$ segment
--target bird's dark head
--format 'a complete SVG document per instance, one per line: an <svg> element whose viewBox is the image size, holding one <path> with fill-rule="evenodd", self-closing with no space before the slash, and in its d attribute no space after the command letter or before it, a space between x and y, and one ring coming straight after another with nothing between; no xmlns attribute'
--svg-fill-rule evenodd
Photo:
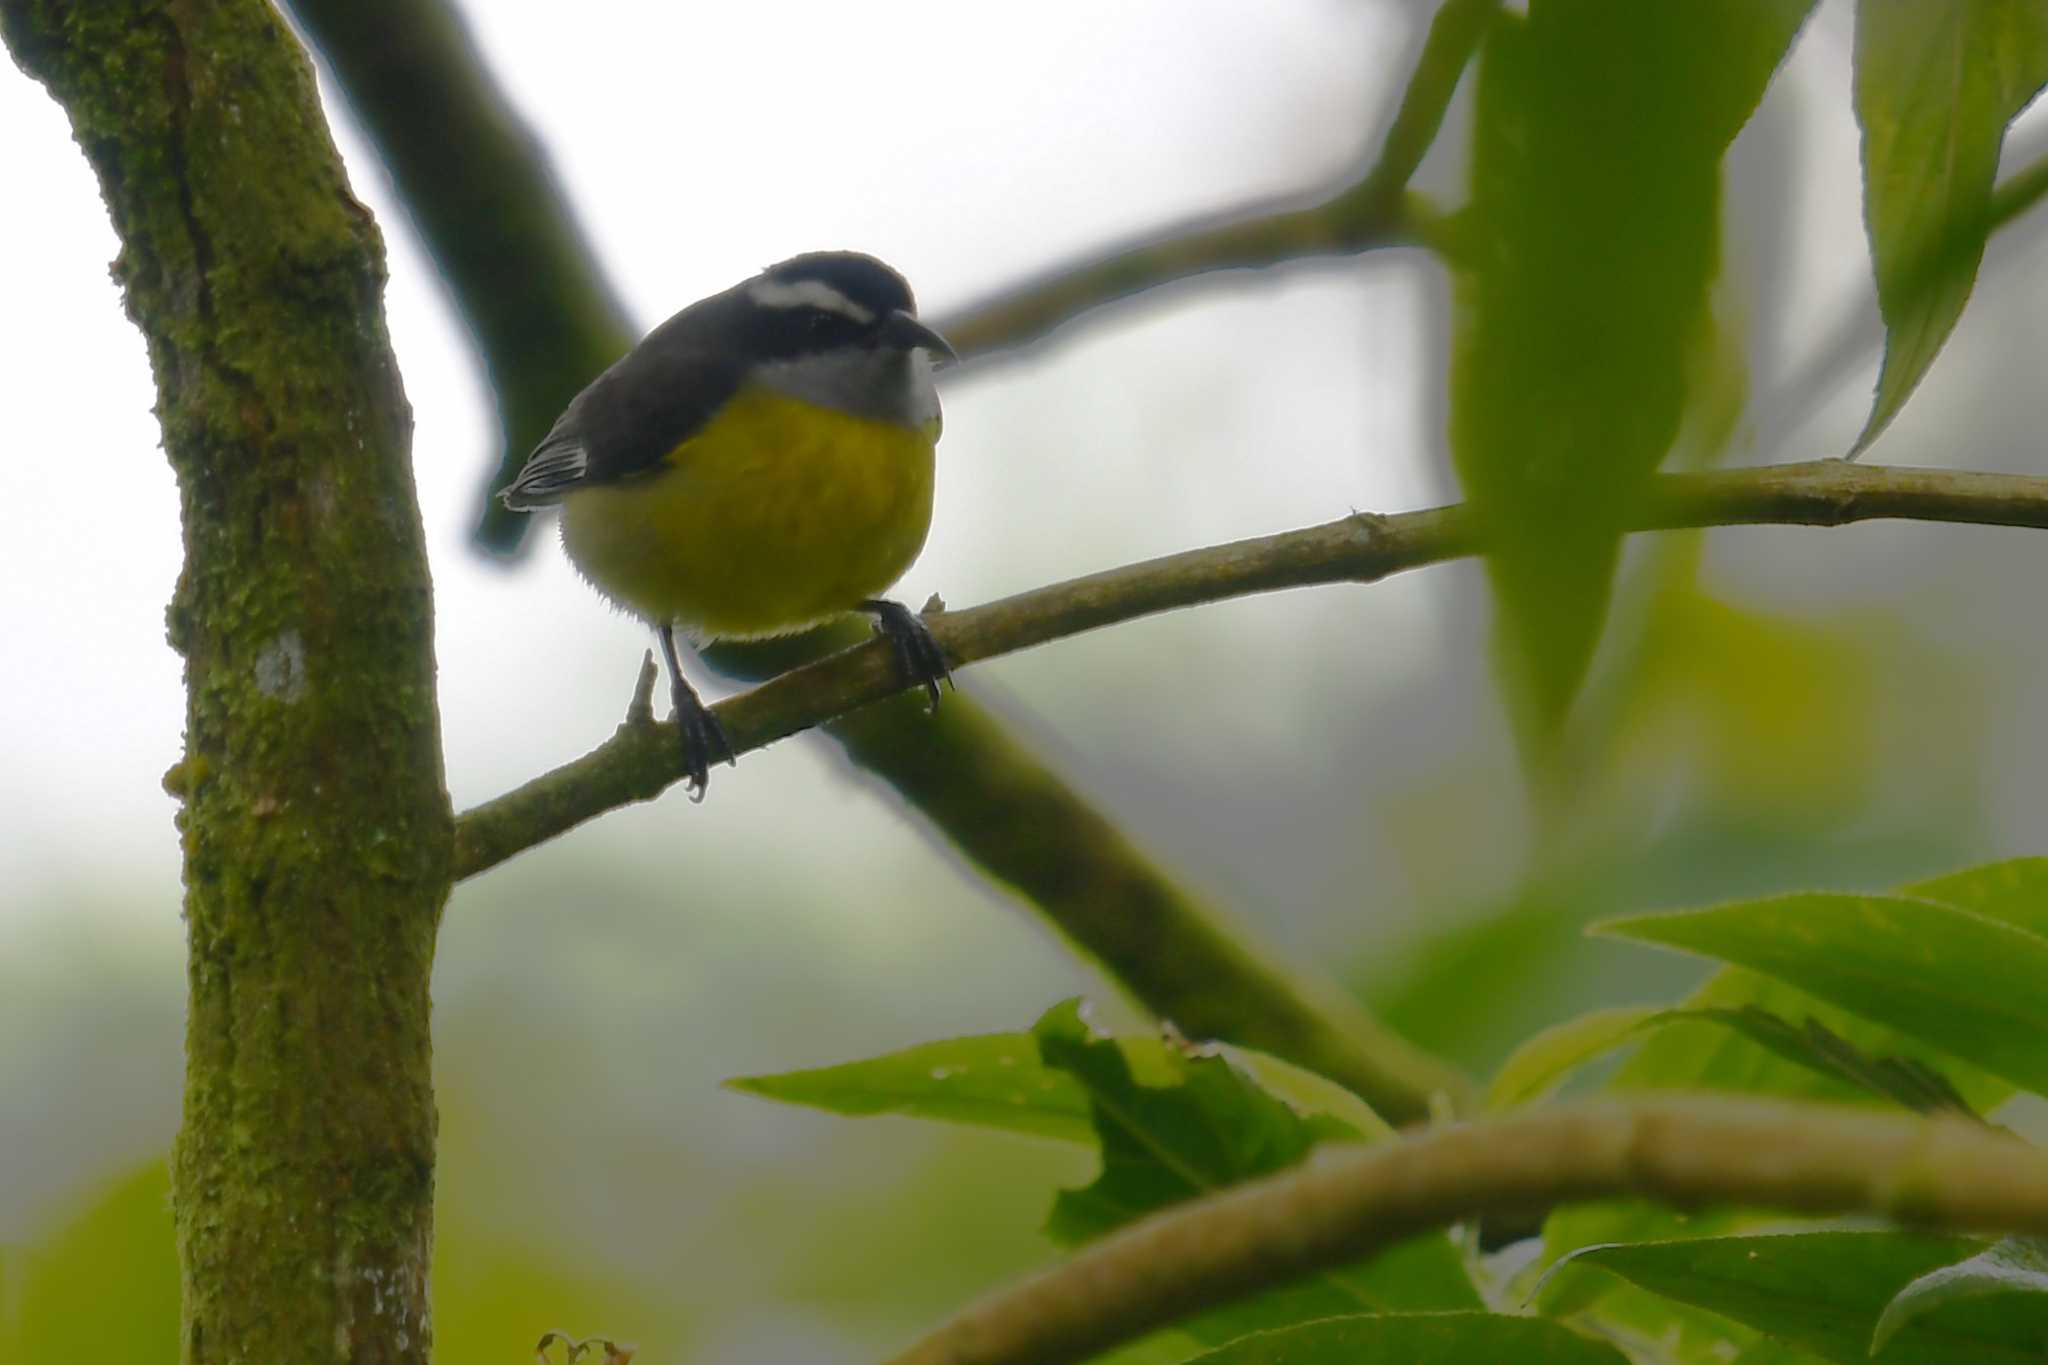
<svg viewBox="0 0 2048 1365"><path fill-rule="evenodd" d="M955 358L945 340L916 318L914 297L902 275L876 258L854 251L807 252L770 267L735 290L746 311L745 325L756 353L765 359L794 359L810 354L847 349L927 350L937 361Z"/></svg>

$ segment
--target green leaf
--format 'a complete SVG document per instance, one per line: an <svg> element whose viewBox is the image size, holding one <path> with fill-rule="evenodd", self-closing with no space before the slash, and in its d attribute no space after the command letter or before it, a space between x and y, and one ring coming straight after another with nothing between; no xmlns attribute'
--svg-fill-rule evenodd
<svg viewBox="0 0 2048 1365"><path fill-rule="evenodd" d="M1877 1357L1900 1331L1947 1304L1996 1296L2019 1296L1999 1306L2002 1318L2037 1343L2048 1344L2048 1244L2037 1238L2006 1238L1966 1260L1931 1271L1907 1285L1885 1307L1873 1331L1869 1352Z"/></svg>
<svg viewBox="0 0 2048 1365"><path fill-rule="evenodd" d="M1783 1018L1814 1021L1867 1054L1914 1059L1941 1070L1975 1112L1985 1112L2011 1094L2012 1086L1881 1024L1871 1022L1787 984L1739 967L1726 967L1715 973L1654 1031L1610 1079L1608 1089L1623 1092L1669 1089L1714 1090L1853 1104L1877 1103L1872 1092L1837 1075L1792 1060L1717 1020L1720 1012L1763 1008ZM1558 1209L1544 1222L1545 1259L1552 1261L1589 1245L1720 1235L1782 1217L1772 1212L1720 1209L1692 1214L1636 1202L1603 1202ZM1562 1315L1582 1309L1606 1295L1606 1278L1567 1263L1545 1280L1538 1296L1544 1312ZM1950 889L1979 893L1985 904L2002 899L1985 889L2015 883L2009 875L1960 874Z"/></svg>
<svg viewBox="0 0 2048 1365"><path fill-rule="evenodd" d="M1821 1358L1784 1342L1769 1338L1764 1338L1757 1341L1734 1358L1730 1365L1815 1365Z"/></svg>
<svg viewBox="0 0 2048 1365"><path fill-rule="evenodd" d="M1974 867L1902 887L1898 894L1922 900L1937 901L1991 918L2048 938L2048 858L2024 857Z"/></svg>
<svg viewBox="0 0 2048 1365"><path fill-rule="evenodd" d="M1785 983L1740 967L1725 967L1708 978L1666 1026L1659 1028L1614 1076L1610 1087L1617 1090L1706 1089L1843 1103L1871 1103L1872 1093L1834 1073L1795 1062L1714 1020L1719 1011L1766 1010L1782 1018L1813 1021L1868 1054L1909 1058L1939 1070L1974 1112L1985 1112L2012 1094L2011 1084L1950 1058L1922 1042L1858 1016Z"/></svg>
<svg viewBox="0 0 2048 1365"><path fill-rule="evenodd" d="M1794 1064L1920 1113L1947 1111L1975 1116L1975 1111L1940 1070L1915 1056L1873 1055L1809 1013L1798 1023L1751 1002L1734 1007L1700 1007L1663 1010L1640 1006L1596 1010L1554 1026L1526 1042L1506 1062L1490 1087L1488 1105L1495 1110L1510 1108L1547 1094L1571 1071L1645 1035L1671 1025L1700 1022L1724 1025Z"/></svg>
<svg viewBox="0 0 2048 1365"><path fill-rule="evenodd" d="M1881 1365L2010 1365L2041 1361L2044 1345L2038 1318L2030 1322L1997 1310L1996 1301L1978 1300L1944 1305L1903 1325L1874 1358L1870 1348L1873 1330L1884 1309L1904 1286L1979 1251L1981 1242L1893 1233L1828 1232L1600 1247L1582 1253L1578 1262L1599 1266L1653 1292L1721 1314L1829 1360L1855 1365L1874 1359Z"/></svg>
<svg viewBox="0 0 2048 1365"><path fill-rule="evenodd" d="M1741 1032L1774 1053L1823 1075L1835 1076L1875 1096L1887 1098L1917 1113L1949 1112L1975 1117L1975 1111L1938 1069L1913 1057L1871 1055L1808 1014L1800 1025L1753 1004L1738 1008L1676 1010L1657 1017L1657 1022L1703 1019L1722 1023Z"/></svg>
<svg viewBox="0 0 2048 1365"><path fill-rule="evenodd" d="M1473 1361L1513 1362L1517 1365L1627 1365L1627 1358L1611 1347L1544 1320L1476 1312L1338 1317L1249 1335L1195 1358L1188 1365L1359 1365L1363 1362L1397 1362L1401 1365L1472 1365Z"/></svg>
<svg viewBox="0 0 2048 1365"><path fill-rule="evenodd" d="M1947 903L1899 897L1809 893L1697 910L1608 920L1594 927L1597 932L1683 949L1751 967L1945 1050L2027 1089L2048 1093L2048 996L2039 987L2048 977L2048 939L2004 921Z"/></svg>
<svg viewBox="0 0 2048 1365"><path fill-rule="evenodd" d="M1499 607L1499 641L1524 740L1542 753L1579 687L1604 622L1621 534L1647 479L1670 449L1687 405L1688 366L1709 326L1705 303L1718 262L1719 164L1811 8L1811 0L1743 0L1739 3L1645 3L1641 0L1528 0L1527 13L1498 15L1478 65L1469 206L1461 216L1449 434L1456 470L1491 545L1488 566Z"/></svg>
<svg viewBox="0 0 2048 1365"><path fill-rule="evenodd" d="M1043 1065L1036 1040L1027 1033L972 1036L923 1044L883 1056L820 1068L727 1080L729 1089L854 1117L893 1115L953 1122L1087 1144L1096 1140L1086 1094L1070 1075ZM1331 1080L1269 1055L1223 1045L1206 1045L1250 1075L1260 1086L1304 1114L1329 1116L1343 1126L1343 1137L1382 1137L1393 1131L1362 1099ZM1173 1047L1154 1035L1117 1038L1116 1043L1140 1080L1164 1084L1179 1075Z"/></svg>
<svg viewBox="0 0 2048 1365"><path fill-rule="evenodd" d="M1488 1089L1487 1106L1493 1110L1510 1109L1537 1099L1555 1088L1569 1072L1639 1036L1645 1023L1667 1012L1651 1006L1628 1006L1594 1010L1545 1029L1520 1045L1501 1066Z"/></svg>
<svg viewBox="0 0 2048 1365"><path fill-rule="evenodd" d="M1803 1351L1771 1336L1766 1336L1733 1360L1729 1365L1813 1365L1822 1358L1809 1351Z"/></svg>
<svg viewBox="0 0 2048 1365"><path fill-rule="evenodd" d="M1090 1240L1164 1207L1295 1165L1321 1140L1357 1140L1357 1130L1327 1114L1305 1114L1271 1094L1218 1049L1167 1047L1162 1059L1170 1073L1162 1083L1148 1084L1133 1073L1129 1056L1116 1040L1094 1034L1071 1000L1050 1010L1033 1029L1044 1063L1073 1077L1087 1095L1102 1154L1101 1174L1090 1186L1058 1194L1047 1232L1064 1246ZM1247 1332L1360 1311L1423 1311L1481 1307L1461 1257L1445 1235L1437 1233L1415 1239L1357 1266L1345 1267L1178 1325L1203 1344L1219 1344Z"/></svg>
<svg viewBox="0 0 2048 1365"><path fill-rule="evenodd" d="M1854 102L1863 137L1865 217L1874 260L1879 307L1887 329L1885 356L1872 411L1853 450L1860 453L1887 427L1928 370L1955 325L1971 292L1991 224L1992 189L2006 127L2048 82L2048 7L2035 0L1860 0L1856 24Z"/></svg>
<svg viewBox="0 0 2048 1365"><path fill-rule="evenodd" d="M849 1116L899 1115L967 1124L1078 1142L1091 1142L1094 1136L1086 1095L1070 1076L1042 1065L1035 1041L1028 1034L1012 1033L961 1038L924 1044L879 1057L828 1067L728 1080L728 1087L771 1099L814 1107Z"/></svg>

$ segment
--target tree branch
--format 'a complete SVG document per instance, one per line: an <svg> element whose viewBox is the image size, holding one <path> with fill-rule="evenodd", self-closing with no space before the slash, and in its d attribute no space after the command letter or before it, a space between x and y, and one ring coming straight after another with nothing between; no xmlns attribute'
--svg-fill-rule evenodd
<svg viewBox="0 0 2048 1365"><path fill-rule="evenodd" d="M1462 1096L1467 1084L1456 1071L1382 1031L1336 986L1276 966L1114 829L1102 815L1014 741L971 697L950 699L936 725L909 706L876 708L827 731L856 761L893 787L991 880L1018 890L1149 1009L1200 1033L1272 1052L1351 1085L1396 1122L1422 1118L1436 1095ZM634 334L517 113L485 73L457 15L438 0L291 0L295 14L317 38L397 183L489 366L508 443L501 482L576 388L630 345ZM470 828L471 872L595 814L590 790L570 782L542 785L497 818L483 810ZM654 796L673 779L666 764L673 746L631 723L596 789L606 806ZM726 674L759 679L863 635L854 627L761 646L721 647L707 657ZM1407 158L1426 121L1412 96L1388 145ZM508 526L487 517L478 538L502 552L515 543L527 520Z"/></svg>
<svg viewBox="0 0 2048 1365"><path fill-rule="evenodd" d="M185 560L166 620L188 684L184 756L166 782L179 796L188 974L183 1118L171 1162L182 1292L183 1358L190 1362L347 1360L357 1365L425 1365L431 1349L429 1278L435 1133L428 1004L435 935L448 890L452 815L441 770L427 554L410 468L410 415L384 325L382 237L348 186L304 52L267 0L0 0L0 34L18 62L62 104L97 179L122 248L113 270L150 355L165 453L179 482Z"/></svg>
<svg viewBox="0 0 2048 1365"><path fill-rule="evenodd" d="M1151 1217L966 1310L888 1365L1065 1365L1137 1337L1187 1314L1247 1296L1313 1272L1362 1260L1410 1237L1464 1219L1491 1214L1525 1214L1591 1198L1634 1197L1686 1207L1730 1203L1811 1214L1872 1213L1919 1226L1971 1232L2048 1233L2048 1154L1963 1118L1914 1119L1817 1106L1732 1100L1666 1099L1552 1108L1329 1154L1307 1166Z"/></svg>
<svg viewBox="0 0 2048 1365"><path fill-rule="evenodd" d="M292 13L314 41L382 157L414 226L429 246L489 376L504 444L502 458L478 494L477 541L495 553L511 553L531 519L508 511L488 492L506 483L578 389L632 345L636 332L609 283L592 266L588 240L560 189L544 149L483 66L462 16L446 4L359 0L290 0Z"/></svg>
<svg viewBox="0 0 2048 1365"><path fill-rule="evenodd" d="M1413 72L1372 167L1358 180L1305 206L1300 195L1156 230L1128 244L1069 265L940 321L939 329L964 359L975 361L1037 342L1084 313L1169 283L1224 270L1266 267L1308 257L1353 254L1383 247L1424 244L1437 240L1435 216L1405 189L1430 146L1470 58L1500 0L1445 0L1427 31Z"/></svg>
<svg viewBox="0 0 2048 1365"><path fill-rule="evenodd" d="M931 614L927 622L955 668L1144 615L1279 589L1340 582L1368 583L1402 571L1473 554L1483 549L1475 521L1460 505L1385 516L1357 515L1315 527L1171 555L1026 592L976 608ZM1988 473L1857 465L1831 460L1756 468L1658 476L1634 526L1640 530L1755 524L1839 525L1878 518L2048 528L2048 479ZM469 877L613 807L654 797L680 777L677 742L668 724L631 722L591 753L461 815L457 829L457 876ZM713 708L741 754L902 691L891 651L879 641L870 641L787 672Z"/></svg>

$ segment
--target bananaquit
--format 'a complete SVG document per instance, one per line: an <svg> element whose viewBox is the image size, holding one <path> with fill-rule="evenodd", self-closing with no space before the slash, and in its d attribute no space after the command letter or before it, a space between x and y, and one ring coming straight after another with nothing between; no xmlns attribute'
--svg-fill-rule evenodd
<svg viewBox="0 0 2048 1365"><path fill-rule="evenodd" d="M935 445L942 425L932 365L954 357L944 338L917 319L912 294L900 274L872 257L846 251L799 255L677 313L578 393L500 497L514 511L561 505L563 547L583 576L614 603L655 625L669 669L688 785L701 799L711 761L734 758L729 740L681 671L675 638L679 626L697 641L742 640L794 633L851 610L872 613L909 679L924 683L935 707L946 660L924 624L903 605L880 597L922 550L932 510Z"/></svg>

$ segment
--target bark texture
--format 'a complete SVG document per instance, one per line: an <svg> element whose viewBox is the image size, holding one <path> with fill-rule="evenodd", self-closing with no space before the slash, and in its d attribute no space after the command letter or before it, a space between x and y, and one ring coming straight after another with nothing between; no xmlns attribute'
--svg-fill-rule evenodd
<svg viewBox="0 0 2048 1365"><path fill-rule="evenodd" d="M262 0L0 0L0 29L17 62L62 104L95 171L123 248L113 270L149 349L165 448L178 477L187 556L167 621L188 681L186 755L165 780L182 801L190 987L184 1123L172 1162L183 1285L185 1362L426 1362L434 1141L428 991L437 919L449 884L452 817L442 781L426 557L409 462L410 417L384 328L382 239L346 185L303 50Z"/></svg>

